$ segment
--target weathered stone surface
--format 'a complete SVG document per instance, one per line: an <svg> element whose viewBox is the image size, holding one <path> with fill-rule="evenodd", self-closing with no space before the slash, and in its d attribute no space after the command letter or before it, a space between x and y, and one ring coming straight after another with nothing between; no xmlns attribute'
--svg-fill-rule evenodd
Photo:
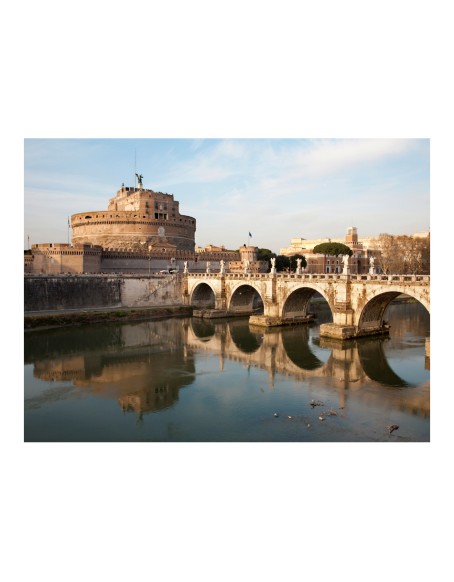
<svg viewBox="0 0 454 582"><path fill-rule="evenodd" d="M24 312L100 307L136 307L182 305L181 285L178 276L158 277L122 276L90 275L28 276L24 280Z"/></svg>
<svg viewBox="0 0 454 582"><path fill-rule="evenodd" d="M389 333L389 329L384 320L384 313L390 302L401 294L405 294L417 300L430 312L430 276L414 275L410 276L312 274L238 274L226 273L226 275L189 273L183 280L184 294L187 304L192 304L203 284L206 294L211 292L213 303L231 313L249 309L254 312L254 296L259 297L263 305L263 315L253 314L250 319L251 324L267 327L292 324L307 321L309 301L314 293L319 293L327 302L333 315L333 323L328 327L322 326L321 335L339 339Z"/></svg>
<svg viewBox="0 0 454 582"><path fill-rule="evenodd" d="M343 340L352 338L356 336L356 326L342 326L332 323L328 323L320 325L320 336L326 337Z"/></svg>
<svg viewBox="0 0 454 582"><path fill-rule="evenodd" d="M114 198L110 199L107 211L82 212L71 216L72 238L73 244L89 244L98 245L104 249L112 248L125 251L135 251L164 248L170 252L177 250L193 251L195 246L196 219L179 213L179 203L175 200L173 195L142 188L122 187Z"/></svg>
<svg viewBox="0 0 454 582"><path fill-rule="evenodd" d="M199 310L193 310L192 316L207 319L215 319L231 317L231 314L224 310L210 309L203 309Z"/></svg>

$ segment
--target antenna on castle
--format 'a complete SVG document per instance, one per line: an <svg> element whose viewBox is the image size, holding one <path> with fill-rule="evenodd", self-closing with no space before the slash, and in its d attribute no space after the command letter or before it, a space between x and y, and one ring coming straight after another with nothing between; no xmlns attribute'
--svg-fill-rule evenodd
<svg viewBox="0 0 454 582"><path fill-rule="evenodd" d="M136 177L137 176L136 169L136 149L134 149L134 189L136 189Z"/></svg>

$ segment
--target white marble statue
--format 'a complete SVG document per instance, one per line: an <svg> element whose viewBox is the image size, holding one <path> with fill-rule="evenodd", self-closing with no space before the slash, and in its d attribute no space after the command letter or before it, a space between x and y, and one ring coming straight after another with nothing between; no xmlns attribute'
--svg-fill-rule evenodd
<svg viewBox="0 0 454 582"><path fill-rule="evenodd" d="M221 273L225 273L225 261L221 259L220 262L220 271Z"/></svg>
<svg viewBox="0 0 454 582"><path fill-rule="evenodd" d="M188 262L186 261L184 261L184 273L187 274L188 272Z"/></svg>
<svg viewBox="0 0 454 582"><path fill-rule="evenodd" d="M369 274L372 275L376 274L376 270L374 265L375 261L374 257L370 257L370 263Z"/></svg>
<svg viewBox="0 0 454 582"><path fill-rule="evenodd" d="M346 275L350 274L349 257L349 255L345 254L347 255L343 255L343 274L347 274Z"/></svg>

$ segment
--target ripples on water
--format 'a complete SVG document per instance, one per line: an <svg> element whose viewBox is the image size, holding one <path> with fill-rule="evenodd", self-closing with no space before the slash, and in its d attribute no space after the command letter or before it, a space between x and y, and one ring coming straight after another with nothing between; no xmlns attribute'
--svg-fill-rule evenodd
<svg viewBox="0 0 454 582"><path fill-rule="evenodd" d="M175 441L179 442L248 441L324 441L329 442L370 441L430 441L430 404L429 363L425 356L425 339L429 334L429 315L421 305L413 304L391 304L385 316L391 326L391 337L340 342L319 338L319 324L329 320L331 313L322 306L316 306L317 324L269 330L250 327L247 319L208 321L192 318L125 324L95 325L25 333L25 441ZM390 434L390 425L400 426Z"/></svg>

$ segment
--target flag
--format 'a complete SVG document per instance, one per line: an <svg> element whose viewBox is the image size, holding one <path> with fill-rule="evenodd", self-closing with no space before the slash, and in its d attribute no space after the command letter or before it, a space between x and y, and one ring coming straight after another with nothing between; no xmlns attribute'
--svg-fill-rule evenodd
<svg viewBox="0 0 454 582"><path fill-rule="evenodd" d="M249 231L249 237L252 237L252 235Z"/></svg>

